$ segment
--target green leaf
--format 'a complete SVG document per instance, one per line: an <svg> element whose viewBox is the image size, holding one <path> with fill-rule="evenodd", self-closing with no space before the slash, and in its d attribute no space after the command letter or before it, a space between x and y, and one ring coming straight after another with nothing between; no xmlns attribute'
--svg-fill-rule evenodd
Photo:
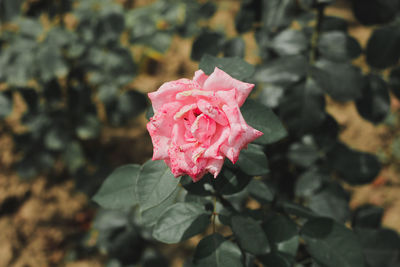
<svg viewBox="0 0 400 267"><path fill-rule="evenodd" d="M195 195L204 196L212 195L212 192L206 189L205 185L209 179L215 179L213 178L214 177L210 178L210 174L206 174L201 180L197 182L193 182L193 181L190 177L186 175L181 178L180 182L183 187L190 193Z"/></svg>
<svg viewBox="0 0 400 267"><path fill-rule="evenodd" d="M279 115L291 131L297 135L302 135L316 128L322 124L326 117L325 108L325 98L322 91L312 79L306 79L308 80L304 83L288 90L279 107Z"/></svg>
<svg viewBox="0 0 400 267"><path fill-rule="evenodd" d="M20 14L22 5L24 1L25 0L4 0L0 2L0 17L5 21L9 21Z"/></svg>
<svg viewBox="0 0 400 267"><path fill-rule="evenodd" d="M261 21L263 26L271 31L284 27L289 25L292 20L296 10L296 3L290 0L263 0L262 10L260 10L262 15Z"/></svg>
<svg viewBox="0 0 400 267"><path fill-rule="evenodd" d="M83 151L80 145L77 141L73 141L68 144L68 145L65 150L63 155L64 159L69 171L73 173L77 171L77 170L85 165L85 156Z"/></svg>
<svg viewBox="0 0 400 267"><path fill-rule="evenodd" d="M140 166L134 164L130 164L118 168L106 178L99 190L93 197L92 199L97 203L104 208L111 209L124 209L132 207L138 203L135 192L136 184L139 174L140 170Z"/></svg>
<svg viewBox="0 0 400 267"><path fill-rule="evenodd" d="M260 224L252 218L236 215L231 218L232 230L236 237L240 247L246 251L255 255L259 255L267 253L270 251L270 246L267 237L263 231Z"/></svg>
<svg viewBox="0 0 400 267"><path fill-rule="evenodd" d="M0 119L2 119L8 116L12 111L13 107L12 94L9 92L0 92Z"/></svg>
<svg viewBox="0 0 400 267"><path fill-rule="evenodd" d="M347 192L338 184L334 183L330 183L321 188L319 191L310 197L309 204L310 209L321 216L328 217L333 219L339 222L344 223L348 219L350 214L349 205L349 197Z"/></svg>
<svg viewBox="0 0 400 267"><path fill-rule="evenodd" d="M215 233L206 237L200 241L195 251L194 258L194 263L196 267L243 267L242 258L240 249L233 243L225 239L224 237L217 233Z"/></svg>
<svg viewBox="0 0 400 267"><path fill-rule="evenodd" d="M285 137L287 134L286 130L276 115L266 106L251 99L247 99L241 108L242 115L247 123L254 128L264 133L261 137L258 138L253 142L259 144L264 145L276 142Z"/></svg>
<svg viewBox="0 0 400 267"><path fill-rule="evenodd" d="M363 253L359 242L355 234L343 225L327 218L317 218L309 221L305 224L301 230L301 237L305 240L307 250L316 261L326 267L363 267L365 266Z"/></svg>
<svg viewBox="0 0 400 267"><path fill-rule="evenodd" d="M148 46L161 53L165 53L169 48L171 44L173 36L171 32L163 32L157 31L151 35L143 37L135 41L135 43L139 43Z"/></svg>
<svg viewBox="0 0 400 267"><path fill-rule="evenodd" d="M352 221L352 226L360 228L360 227L365 228L378 228L380 227L382 218L384 213L384 208L367 204L357 208L354 212L354 215Z"/></svg>
<svg viewBox="0 0 400 267"><path fill-rule="evenodd" d="M345 61L350 60L357 57L361 54L362 50L360 45L357 40L349 35L342 31L329 31L331 32L322 33L319 40L318 45L318 49L322 56L328 59L335 61Z"/></svg>
<svg viewBox="0 0 400 267"><path fill-rule="evenodd" d="M366 262L369 267L394 266L399 263L400 251L400 239L399 235L395 231L388 229L370 229L356 228L355 231L361 243Z"/></svg>
<svg viewBox="0 0 400 267"><path fill-rule="evenodd" d="M268 83L261 83L256 86L260 89L261 89L259 94L257 98L258 101L263 104L270 108L277 108L280 104L283 99L285 88L282 86L280 86Z"/></svg>
<svg viewBox="0 0 400 267"><path fill-rule="evenodd" d="M154 111L152 107L153 106L149 106L146 110L146 114L145 115L148 120L150 120L150 118L154 116Z"/></svg>
<svg viewBox="0 0 400 267"><path fill-rule="evenodd" d="M362 117L376 124L382 122L388 115L390 111L390 97L388 88L386 83L379 75L370 74L367 78L367 83L363 89L363 94L361 98L356 101L356 106L359 113Z"/></svg>
<svg viewBox="0 0 400 267"><path fill-rule="evenodd" d="M256 17L255 11L255 7L254 5L259 1L243 1L240 8L235 18L235 27L238 33L244 33L251 30L255 21L255 15Z"/></svg>
<svg viewBox="0 0 400 267"><path fill-rule="evenodd" d="M132 90L123 93L118 96L116 100L109 103L107 110L108 119L112 125L123 125L137 116L145 110L147 103L145 95L139 92Z"/></svg>
<svg viewBox="0 0 400 267"><path fill-rule="evenodd" d="M262 256L258 257L260 261L264 264L263 266L283 267L292 267L294 262L291 256L287 255L283 254L285 253L276 252L272 252L265 255L260 255Z"/></svg>
<svg viewBox="0 0 400 267"><path fill-rule="evenodd" d="M53 44L46 44L41 46L37 54L36 61L40 70L41 75L41 79L45 82L47 82L55 78L58 78L66 76L68 72L68 67L63 58L60 49Z"/></svg>
<svg viewBox="0 0 400 267"><path fill-rule="evenodd" d="M257 145L252 144L248 144L247 149L241 150L237 164L240 169L245 173L252 176L263 175L269 173L268 162L267 158L264 152L262 147Z"/></svg>
<svg viewBox="0 0 400 267"><path fill-rule="evenodd" d="M346 32L348 27L348 22L344 18L332 16L326 16L325 14L321 27L321 31L325 32L332 31L341 31Z"/></svg>
<svg viewBox="0 0 400 267"><path fill-rule="evenodd" d="M166 164L162 161L154 161L150 160L142 165L136 187L136 193L140 206L141 211L151 208L160 204L172 194L179 183L179 179L175 178Z"/></svg>
<svg viewBox="0 0 400 267"><path fill-rule="evenodd" d="M399 100L400 98L400 65L399 67L393 68L390 74L389 84L392 92Z"/></svg>
<svg viewBox="0 0 400 267"><path fill-rule="evenodd" d="M400 56L400 51L398 48L400 45L400 30L398 26L392 25L394 26L385 26L378 28L374 31L369 39L367 44L366 53L367 63L371 66L375 68L382 69L389 67L396 64L399 60Z"/></svg>
<svg viewBox="0 0 400 267"><path fill-rule="evenodd" d="M25 17L19 17L17 21L17 23L19 27L19 33L24 36L34 39L38 37L43 31L43 28L39 20L37 20Z"/></svg>
<svg viewBox="0 0 400 267"><path fill-rule="evenodd" d="M381 168L380 162L378 160L375 156L371 154L350 149L345 144L338 143L327 155L327 161L330 167L335 171L337 171L341 178L350 184L355 185L366 184L372 182L379 172Z"/></svg>
<svg viewBox="0 0 400 267"><path fill-rule="evenodd" d="M296 55L294 56L289 56L281 57L277 59L269 61L265 64L258 67L254 75L254 78L256 82L272 83L284 86L290 85L299 81L304 78L307 73L308 63L305 57L300 55Z"/></svg>
<svg viewBox="0 0 400 267"><path fill-rule="evenodd" d="M273 201L274 197L274 192L263 182L259 180L254 180L253 178L249 184L247 188L247 189L252 197L254 198L258 201L265 204L270 203Z"/></svg>
<svg viewBox="0 0 400 267"><path fill-rule="evenodd" d="M352 0L352 6L353 12L355 16L361 23L366 25L387 23L394 19L396 12L400 6L398 0L367 0L369 1L361 0Z"/></svg>
<svg viewBox="0 0 400 267"><path fill-rule="evenodd" d="M96 42L101 43L99 44L107 45L108 43L118 41L120 35L123 31L125 27L125 18L123 13L110 10L106 10L108 11L102 13L97 20L97 21L94 33L96 36Z"/></svg>
<svg viewBox="0 0 400 267"><path fill-rule="evenodd" d="M58 127L53 127L47 131L44 137L44 144L46 148L50 150L57 151L63 150L66 146L68 142L69 138L69 136L65 129Z"/></svg>
<svg viewBox="0 0 400 267"><path fill-rule="evenodd" d="M309 167L313 165L319 158L320 157L318 149L315 144L309 144L296 142L292 144L289 148L288 155L288 159L293 163L300 166L305 167Z"/></svg>
<svg viewBox="0 0 400 267"><path fill-rule="evenodd" d="M237 193L244 189L247 186L251 179L251 176L245 174L240 171L236 170L232 170L228 168L223 168L223 169L217 179L215 179L211 180L214 187L217 192L224 195L229 195Z"/></svg>
<svg viewBox="0 0 400 267"><path fill-rule="evenodd" d="M209 224L209 214L204 210L203 206L197 203L176 203L168 208L161 216L154 227L153 232L153 237L162 242L170 244L174 243L178 243L202 232L206 229Z"/></svg>
<svg viewBox="0 0 400 267"><path fill-rule="evenodd" d="M199 64L199 68L203 70L206 74L210 74L214 71L215 67L217 67L224 71L234 78L239 80L243 80L252 76L254 72L254 66L248 63L242 59L238 57L228 57L220 58L216 57L206 54L201 59Z"/></svg>
<svg viewBox="0 0 400 267"><path fill-rule="evenodd" d="M100 122L96 116L88 114L89 115L85 115L79 123L75 130L78 137L83 140L87 140L96 138L100 133L100 126L101 128Z"/></svg>
<svg viewBox="0 0 400 267"><path fill-rule="evenodd" d="M329 176L316 169L311 169L302 174L296 182L295 189L295 195L301 197L309 197L313 195L319 188L321 188L323 181L329 180Z"/></svg>
<svg viewBox="0 0 400 267"><path fill-rule="evenodd" d="M270 46L275 52L281 56L292 55L297 55L301 53L307 49L308 45L308 41L304 33L298 30L290 29L286 29L275 36L272 41Z"/></svg>
<svg viewBox="0 0 400 267"><path fill-rule="evenodd" d="M278 203L278 206L282 208L286 214L294 215L299 217L309 219L318 217L318 215L308 208L298 204L286 201L283 201Z"/></svg>
<svg viewBox="0 0 400 267"><path fill-rule="evenodd" d="M297 226L290 218L282 215L275 215L270 218L263 224L263 228L270 242L273 251L283 253L283 254L292 256L293 258L296 256L299 245L299 236Z"/></svg>
<svg viewBox="0 0 400 267"><path fill-rule="evenodd" d="M243 58L245 55L245 43L242 37L235 37L225 42L223 49L224 57L238 57Z"/></svg>
<svg viewBox="0 0 400 267"><path fill-rule="evenodd" d="M363 77L360 69L354 66L349 63L339 63L333 62L326 60L322 59L317 61L315 65L312 69L312 76L319 86L323 90L336 100L341 101L348 101L353 100L359 98L362 94L362 89L365 83L364 77Z"/></svg>
<svg viewBox="0 0 400 267"><path fill-rule="evenodd" d="M214 56L216 56L220 51L222 47L224 39L224 37L222 34L215 32L204 32L195 39L193 43L191 55L191 59L197 61L201 60L204 55L208 54Z"/></svg>
<svg viewBox="0 0 400 267"><path fill-rule="evenodd" d="M177 187L164 201L157 205L151 208L145 210L141 212L141 221L140 219L141 224L146 226L146 227L154 225L166 209L176 203L180 192L181 192L181 188Z"/></svg>
<svg viewBox="0 0 400 267"><path fill-rule="evenodd" d="M7 69L3 70L7 79L6 82L11 86L22 87L26 86L29 80L33 78L34 72L34 68L30 67L35 64L35 56L32 50L25 49L21 49L16 55L13 55L14 59L11 64L7 64ZM29 44L30 40L24 40L20 42ZM25 37L20 39L26 39Z"/></svg>

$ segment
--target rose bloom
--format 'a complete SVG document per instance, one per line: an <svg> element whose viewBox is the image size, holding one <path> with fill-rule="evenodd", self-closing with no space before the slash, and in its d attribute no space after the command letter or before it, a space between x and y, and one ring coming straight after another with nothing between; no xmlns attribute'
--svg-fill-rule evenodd
<svg viewBox="0 0 400 267"><path fill-rule="evenodd" d="M241 113L240 108L255 85L246 83L233 78L222 70L215 68L213 73L209 77L201 70L196 71L193 80L183 79L164 83L157 91L148 94L153 106L154 114L147 125L153 144L153 160L164 160L175 177L187 174L196 182L209 172L216 178L222 168L225 157L229 158L233 163L237 162L241 148L247 148L247 144L264 134L249 126L245 121Z"/></svg>

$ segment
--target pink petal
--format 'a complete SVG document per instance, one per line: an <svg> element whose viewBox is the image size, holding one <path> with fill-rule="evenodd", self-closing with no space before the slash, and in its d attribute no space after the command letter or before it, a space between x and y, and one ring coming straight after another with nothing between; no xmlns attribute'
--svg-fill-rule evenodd
<svg viewBox="0 0 400 267"><path fill-rule="evenodd" d="M205 90L212 91L227 90L236 89L236 101L239 107L243 104L254 86L254 84L246 83L233 78L229 75L223 71L216 67L215 67L214 71L208 78L204 83L203 88Z"/></svg>
<svg viewBox="0 0 400 267"><path fill-rule="evenodd" d="M208 147L203 156L205 158L223 159L223 157L220 151L220 147L225 141L226 143L230 133L230 129L231 128L227 127L218 126L214 135L210 143L211 145Z"/></svg>
<svg viewBox="0 0 400 267"><path fill-rule="evenodd" d="M195 148L187 149L189 150L184 151L177 146L171 146L168 151L169 157L169 162L168 166L170 167L171 171L174 175L176 177L186 174L192 177L193 181L198 181L208 171L204 168L206 167L207 160L202 158L196 159L196 163L193 162L192 158L194 154Z"/></svg>
<svg viewBox="0 0 400 267"><path fill-rule="evenodd" d="M197 82L200 86L201 87L203 87L204 83L209 76L205 74L202 70L197 70L194 75L193 80Z"/></svg>
<svg viewBox="0 0 400 267"><path fill-rule="evenodd" d="M178 80L164 83L157 91L149 93L148 96L151 100L154 111L155 112L156 112L161 108L163 104L168 103L175 101L176 94L180 92L193 89L198 88L198 84L188 79L180 79Z"/></svg>
<svg viewBox="0 0 400 267"><path fill-rule="evenodd" d="M153 145L153 160L165 159L168 158L168 148L170 143L171 137L171 133L175 122L171 116L180 108L181 104L178 102L173 102L164 105L150 120L147 124L147 128L151 137Z"/></svg>
<svg viewBox="0 0 400 267"><path fill-rule="evenodd" d="M223 109L227 115L227 116L231 130L230 135L227 142L223 143L220 148L222 153L230 159L234 163L238 160L239 154L241 149L247 146L247 144L253 141L257 138L263 135L263 133L253 128L246 123L238 107L235 108L224 105Z"/></svg>
<svg viewBox="0 0 400 267"><path fill-rule="evenodd" d="M209 159L207 163L207 165L206 170L212 174L213 174L214 178L216 178L220 172L222 168L224 161L224 159Z"/></svg>
<svg viewBox="0 0 400 267"><path fill-rule="evenodd" d="M197 103L197 105L200 111L204 114L211 118L216 122L222 125L222 126L226 126L228 123L228 121L225 114L223 113L221 109L213 105L207 101L203 99L199 99Z"/></svg>
<svg viewBox="0 0 400 267"><path fill-rule="evenodd" d="M196 119L191 126L191 130L192 136L197 139L196 140L204 145L209 146L210 144L211 138L214 134L216 130L216 125L215 121L203 114L200 114Z"/></svg>

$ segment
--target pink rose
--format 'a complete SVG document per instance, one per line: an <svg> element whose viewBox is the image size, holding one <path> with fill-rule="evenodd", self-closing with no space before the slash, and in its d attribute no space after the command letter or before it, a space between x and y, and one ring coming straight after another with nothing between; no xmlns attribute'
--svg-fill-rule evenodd
<svg viewBox="0 0 400 267"><path fill-rule="evenodd" d="M241 114L240 108L255 85L237 80L216 67L210 77L201 70L196 71L193 80L183 79L165 83L156 91L148 94L152 102L154 114L147 125L154 147L152 160L164 160L175 177L188 174L195 182L199 180L208 172L217 177L223 165L225 156L235 163L238 159L241 148L247 148L247 144L264 134L248 125Z"/></svg>

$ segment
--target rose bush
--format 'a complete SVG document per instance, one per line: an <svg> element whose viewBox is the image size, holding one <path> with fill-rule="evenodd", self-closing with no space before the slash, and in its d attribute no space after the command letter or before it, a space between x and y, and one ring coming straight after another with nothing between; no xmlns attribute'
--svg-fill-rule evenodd
<svg viewBox="0 0 400 267"><path fill-rule="evenodd" d="M216 67L210 77L201 70L196 71L193 80L181 79L165 83L156 91L149 94L155 114L147 125L154 147L152 160L164 160L176 178L186 174L192 177L193 181L199 181L208 171L216 178L223 165L226 156L234 163L238 160L240 150L246 147L249 143L264 134L253 128L246 123L241 113L240 109L255 84L246 83L233 78L228 74Z"/></svg>

